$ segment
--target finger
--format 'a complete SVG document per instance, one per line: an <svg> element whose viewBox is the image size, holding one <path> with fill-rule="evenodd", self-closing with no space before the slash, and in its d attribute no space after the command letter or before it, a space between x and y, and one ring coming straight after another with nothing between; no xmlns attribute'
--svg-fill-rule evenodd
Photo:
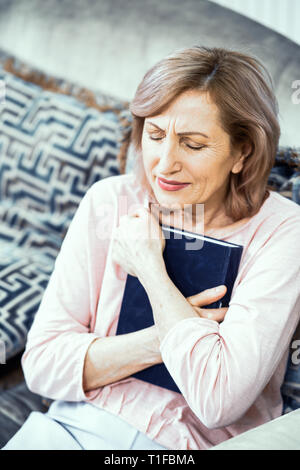
<svg viewBox="0 0 300 470"><path fill-rule="evenodd" d="M229 307L226 307L218 309L205 309L197 307L194 307L194 309L199 316L201 318L205 318L218 322L222 322L224 319L226 315L228 308Z"/></svg>
<svg viewBox="0 0 300 470"><path fill-rule="evenodd" d="M191 304L192 305L199 306L199 307L207 305L218 299L222 298L225 294L227 290L227 288L225 285L221 285L211 289L207 289L199 293L189 297L187 299Z"/></svg>
<svg viewBox="0 0 300 470"><path fill-rule="evenodd" d="M137 277L135 272L131 270L131 268L126 264L124 265L122 261L122 252L120 253L119 249L117 244L114 244L112 249L112 253L111 254L113 263L123 270L132 276Z"/></svg>
<svg viewBox="0 0 300 470"><path fill-rule="evenodd" d="M201 317L204 318L205 318L219 322L224 320L225 317L228 309L228 307L222 307L224 308L214 309L201 309Z"/></svg>

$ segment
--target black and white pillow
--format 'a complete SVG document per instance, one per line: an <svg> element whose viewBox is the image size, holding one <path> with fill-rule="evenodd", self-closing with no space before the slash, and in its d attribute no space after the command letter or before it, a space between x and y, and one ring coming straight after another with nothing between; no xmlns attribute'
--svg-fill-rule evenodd
<svg viewBox="0 0 300 470"><path fill-rule="evenodd" d="M26 81L0 67L0 79L5 86L5 93L0 105L1 131L0 136L0 341L5 344L6 360L10 359L24 348L28 330L31 325L54 266L54 262L66 232L80 201L89 187L100 179L119 174L118 154L122 137L122 116L128 114L128 110L124 104L113 99L110 107L109 100L103 97L104 107L91 107L76 97L46 90L42 86Z"/></svg>

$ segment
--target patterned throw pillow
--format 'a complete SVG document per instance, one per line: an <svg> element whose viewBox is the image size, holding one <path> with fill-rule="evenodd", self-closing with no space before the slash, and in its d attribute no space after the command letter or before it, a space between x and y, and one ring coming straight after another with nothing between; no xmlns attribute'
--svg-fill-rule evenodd
<svg viewBox="0 0 300 470"><path fill-rule="evenodd" d="M128 114L128 108L125 104L101 95L89 95L89 100L73 97L71 92L63 93L48 90L44 83L38 85L7 71L4 67L4 59L0 52L0 79L5 86L5 94L0 104L1 133L0 138L0 332L0 340L5 343L6 359L10 359L24 348L27 335L47 284L63 239L80 201L87 190L95 182L106 177L119 174L120 168L118 157L120 152L125 118Z"/></svg>

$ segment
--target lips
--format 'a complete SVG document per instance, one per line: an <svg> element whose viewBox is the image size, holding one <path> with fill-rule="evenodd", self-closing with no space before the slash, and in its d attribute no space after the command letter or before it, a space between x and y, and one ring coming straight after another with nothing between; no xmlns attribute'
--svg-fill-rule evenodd
<svg viewBox="0 0 300 470"><path fill-rule="evenodd" d="M177 191L186 187L191 183L184 183L173 180L167 180L163 178L158 177L157 182L158 180L158 185L159 185L161 189L168 191Z"/></svg>

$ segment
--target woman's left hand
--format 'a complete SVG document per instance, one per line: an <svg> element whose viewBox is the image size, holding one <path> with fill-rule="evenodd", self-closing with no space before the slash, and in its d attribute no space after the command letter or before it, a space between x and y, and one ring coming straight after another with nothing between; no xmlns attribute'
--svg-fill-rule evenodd
<svg viewBox="0 0 300 470"><path fill-rule="evenodd" d="M165 240L159 223L155 216L148 210L141 207L131 214L122 216L119 225L114 231L112 254L113 260L131 275L138 277L143 274L148 269L152 270L154 266L165 266L162 254L165 246Z"/></svg>

